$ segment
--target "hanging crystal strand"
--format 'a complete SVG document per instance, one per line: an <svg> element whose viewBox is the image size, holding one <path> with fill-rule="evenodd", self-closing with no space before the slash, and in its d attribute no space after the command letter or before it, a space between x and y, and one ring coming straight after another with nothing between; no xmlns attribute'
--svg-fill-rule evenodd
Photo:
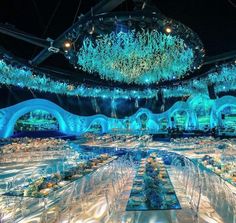
<svg viewBox="0 0 236 223"><path fill-rule="evenodd" d="M93 109L97 112L95 113L101 113L100 110L100 109L97 102L96 98L94 97L92 100L92 105Z"/></svg>
<svg viewBox="0 0 236 223"><path fill-rule="evenodd" d="M136 97L135 102L135 108L138 108L139 106L138 99Z"/></svg>
<svg viewBox="0 0 236 223"><path fill-rule="evenodd" d="M112 110L111 115L113 118L117 118L116 111L116 104L114 98L112 98L111 103L111 108Z"/></svg>
<svg viewBox="0 0 236 223"><path fill-rule="evenodd" d="M161 96L162 102L161 109L160 107L161 112L164 112L165 110L165 99L163 90L161 90Z"/></svg>

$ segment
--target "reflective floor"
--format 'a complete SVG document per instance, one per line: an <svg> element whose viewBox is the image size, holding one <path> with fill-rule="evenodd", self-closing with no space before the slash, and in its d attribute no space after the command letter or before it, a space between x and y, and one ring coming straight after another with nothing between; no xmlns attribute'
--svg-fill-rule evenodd
<svg viewBox="0 0 236 223"><path fill-rule="evenodd" d="M99 139L88 137L84 140L68 141L71 151L61 157L49 157L45 160L24 158L24 152L22 152L22 158L17 161L13 159L16 154L12 153L11 158L15 161L10 163L8 158L3 159L5 154L1 154L0 175L0 222L65 222L87 223L104 222L130 222L151 223L168 222L189 223L193 222L236 223L236 188L233 183L224 178L234 171L235 159L228 160L228 156L235 157L235 146L234 141L222 141L209 138L196 138L172 140L171 142L164 142L152 141L150 137L129 137L123 136L118 139L108 136ZM142 158L148 156L154 152L163 160L181 207L179 210L125 211L133 185L133 181ZM36 179L40 176L67 170L79 161L88 159L106 153L119 158L107 164L61 188L52 192L47 196L40 198L3 195L8 191L20 185L28 179ZM208 171L199 166L191 160L204 157L206 155L210 155L219 161L232 167L231 171L215 173L216 169L207 164ZM220 149L222 145L226 146L224 150ZM44 149L41 153L47 153Z"/></svg>

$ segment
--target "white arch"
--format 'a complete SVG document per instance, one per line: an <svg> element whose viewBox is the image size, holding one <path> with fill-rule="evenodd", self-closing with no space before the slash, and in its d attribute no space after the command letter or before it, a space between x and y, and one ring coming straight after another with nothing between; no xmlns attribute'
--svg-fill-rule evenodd
<svg viewBox="0 0 236 223"><path fill-rule="evenodd" d="M66 123L63 117L63 111L60 107L53 103L49 101L41 99L32 99L16 105L12 106L8 108L8 112L6 112L7 116L5 119L6 119L5 130L3 134L3 138L8 137L12 135L13 133L15 124L18 119L24 115L32 111L40 109L48 112L51 114L58 120L59 126L60 131L65 132L67 128Z"/></svg>
<svg viewBox="0 0 236 223"><path fill-rule="evenodd" d="M189 112L185 109L178 108L173 111L172 112L170 115L170 117L174 117L174 114L180 112L184 112L186 116L186 123L185 121L184 129L187 129L188 127L189 122L190 118L190 116Z"/></svg>
<svg viewBox="0 0 236 223"><path fill-rule="evenodd" d="M102 133L103 133L107 132L108 124L107 125L107 120L105 118L101 117L96 117L96 118L92 120L86 129L85 132L87 132L92 125L96 123L100 124L102 128Z"/></svg>
<svg viewBox="0 0 236 223"><path fill-rule="evenodd" d="M221 118L220 116L220 112L226 107L232 106L230 107L236 107L236 97L232 96L223 96L223 97L216 99L214 105L212 107L210 117L210 124L211 128L219 124L219 119Z"/></svg>

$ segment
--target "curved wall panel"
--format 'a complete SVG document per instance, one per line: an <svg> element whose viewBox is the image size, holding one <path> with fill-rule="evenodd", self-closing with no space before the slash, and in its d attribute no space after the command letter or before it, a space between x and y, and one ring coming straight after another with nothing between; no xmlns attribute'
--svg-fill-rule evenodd
<svg viewBox="0 0 236 223"><path fill-rule="evenodd" d="M115 129L126 130L126 123L130 123L130 131L136 131L141 130L142 122L140 117L145 114L147 119L146 122L147 128L150 132L155 133L159 132L161 120L166 119L167 121L167 127L173 127L173 121L171 121L171 117L178 111L184 111L187 115L185 126L185 129L197 129L198 127L197 111L194 106L201 98L207 96L197 96L189 98L188 101L184 102L180 101L175 103L169 110L160 114L155 114L147 109L141 108L134 114L126 118L122 119L110 118L104 115L83 116L75 115L65 110L56 104L48 100L42 99L31 99L3 109L0 109L0 137L6 138L12 135L14 130L14 126L16 122L20 117L29 112L38 109L46 110L58 119L60 131L64 133L80 135L86 132L94 123L98 123L101 125L103 133L108 133ZM225 96L215 100L206 99L213 103L211 103L210 122L210 127L215 127L220 123L221 115L220 111L227 106L232 106L236 107L236 97L230 96Z"/></svg>

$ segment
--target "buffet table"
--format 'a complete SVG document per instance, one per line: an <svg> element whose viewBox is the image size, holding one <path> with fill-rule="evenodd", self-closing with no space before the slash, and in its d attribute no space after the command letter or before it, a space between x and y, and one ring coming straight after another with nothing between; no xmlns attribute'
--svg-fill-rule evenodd
<svg viewBox="0 0 236 223"><path fill-rule="evenodd" d="M207 171L209 171L215 174L225 181L229 183L233 186L236 187L236 162L226 162L222 161L220 157L206 155L200 159L193 159L194 162L201 168Z"/></svg>
<svg viewBox="0 0 236 223"><path fill-rule="evenodd" d="M27 182L12 189L4 194L2 195L6 196L16 196L25 197L40 198L47 197L51 193L62 188L79 179L87 175L92 173L101 167L108 164L119 157L113 155L112 157L107 154L102 154L94 158L90 159L86 161L76 163L76 165L65 171L51 174L46 176L42 176L37 179L33 181L31 179L27 179Z"/></svg>
<svg viewBox="0 0 236 223"><path fill-rule="evenodd" d="M34 161L49 160L55 159L64 158L65 156L72 155L74 152L72 148L68 143L66 140L52 138L42 139L38 139L40 138L33 139L25 137L26 138L12 139L8 144L4 144L4 145L0 147L0 161L1 163L24 162Z"/></svg>

